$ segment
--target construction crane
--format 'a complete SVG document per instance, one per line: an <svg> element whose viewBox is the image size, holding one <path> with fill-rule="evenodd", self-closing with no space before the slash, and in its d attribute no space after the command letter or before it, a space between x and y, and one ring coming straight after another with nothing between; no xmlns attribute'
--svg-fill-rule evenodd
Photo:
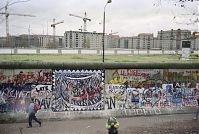
<svg viewBox="0 0 199 134"><path fill-rule="evenodd" d="M53 27L53 42L55 46L55 41L56 29L55 30L56 26L57 25L65 22L63 20L59 22L56 22L55 24L55 17L53 20L53 24L51 24L51 27Z"/></svg>
<svg viewBox="0 0 199 134"><path fill-rule="evenodd" d="M85 11L85 17L77 16L79 15L69 14L69 16L78 17L76 18L81 18L83 20L84 24L83 33L84 31L84 36L83 47L89 47L87 46L86 45L86 36L85 32L87 31L87 21L91 21L91 19L87 18L87 15ZM81 31L83 30L78 29Z"/></svg>
<svg viewBox="0 0 199 134"><path fill-rule="evenodd" d="M11 3L10 3L7 1L6 5L0 9L6 8L5 9L5 12L0 12L0 14L5 15L6 19L6 43L8 47L9 45L9 21L8 17L11 15L19 16L30 17L35 17L37 16L27 14L23 14L13 13L9 13L8 11L8 7L14 4L21 2L25 2L30 1L28 0L26 1L18 1Z"/></svg>
<svg viewBox="0 0 199 134"><path fill-rule="evenodd" d="M77 16L79 15L69 14L69 16L71 16L83 19L84 25L84 29L83 29L85 33L87 30L87 21L91 21L91 19L87 18L87 15L85 11L85 17Z"/></svg>

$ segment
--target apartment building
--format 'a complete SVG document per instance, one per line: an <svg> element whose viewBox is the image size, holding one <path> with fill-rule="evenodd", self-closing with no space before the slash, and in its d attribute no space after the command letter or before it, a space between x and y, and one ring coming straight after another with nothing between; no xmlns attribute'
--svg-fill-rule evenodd
<svg viewBox="0 0 199 134"><path fill-rule="evenodd" d="M181 50L182 48L181 44L182 40L190 40L191 36L191 31L187 30L183 30L179 29L175 30L172 29L167 31L160 30L162 31L158 31L158 33L157 37L158 43L156 44L160 45L156 47L158 47L165 50Z"/></svg>
<svg viewBox="0 0 199 134"><path fill-rule="evenodd" d="M119 48L119 42L120 38L119 35L112 35L110 34L106 36L107 38L107 44L106 48Z"/></svg>
<svg viewBox="0 0 199 134"><path fill-rule="evenodd" d="M56 48L63 47L63 36L55 36L55 44L53 40L54 36L50 35L32 35L22 34L24 35L14 36L10 36L8 41L6 37L1 37L0 40L0 47L9 47L26 48L31 48L35 47L44 48Z"/></svg>
<svg viewBox="0 0 199 134"><path fill-rule="evenodd" d="M64 34L64 47L69 48L97 48L101 49L102 48L103 40L103 35L102 33L90 32L71 31L66 31ZM105 34L105 39L104 46L105 48L109 48L111 46L109 46L111 41L108 41L108 39L110 39L110 37L108 38L107 34L106 36ZM113 39L112 37L111 39Z"/></svg>
<svg viewBox="0 0 199 134"><path fill-rule="evenodd" d="M153 34L149 33L140 33L142 34L138 34L138 44L137 48L140 49L149 49L153 48L153 37L154 39Z"/></svg>
<svg viewBox="0 0 199 134"><path fill-rule="evenodd" d="M132 42L132 38L130 37L120 37L119 40L119 48L122 48L127 49L131 46Z"/></svg>
<svg viewBox="0 0 199 134"><path fill-rule="evenodd" d="M20 48L28 48L35 47L39 47L39 42L38 38L33 37L35 36L30 36L26 38L27 37L21 36L9 36L8 40L6 37L1 37L0 40L0 47L3 47L1 48L5 47Z"/></svg>
<svg viewBox="0 0 199 134"><path fill-rule="evenodd" d="M121 37L118 35L108 34L110 35L105 35L105 39L104 46L106 48L112 48L135 49L142 49L144 50L149 49L153 49L176 50L181 50L182 46L182 41L185 40L190 40L191 42L191 49L194 50L199 50L199 36L198 32L194 32L191 36L191 31L187 30L183 30L179 29L175 30L171 29L172 30L162 31L164 30L158 31L157 37L154 37L153 34L149 33L141 33L136 36L128 37ZM55 36L55 43L54 40L54 36L50 35L29 35L25 34L17 36L10 36L8 41L5 37L0 37L0 47L8 47L31 48L35 47L46 48L81 48L98 49L102 49L103 41L103 33L91 32L70 31L66 31L63 36Z"/></svg>
<svg viewBox="0 0 199 134"><path fill-rule="evenodd" d="M55 36L55 43L54 40L54 36L52 35L31 35L32 37L38 39L39 43L39 44L38 46L42 48L59 48L63 47L63 36ZM19 35L27 38L28 38L28 35Z"/></svg>
<svg viewBox="0 0 199 134"><path fill-rule="evenodd" d="M138 36L133 36L132 39L132 49L138 49L139 47L138 48L139 44L139 41Z"/></svg>

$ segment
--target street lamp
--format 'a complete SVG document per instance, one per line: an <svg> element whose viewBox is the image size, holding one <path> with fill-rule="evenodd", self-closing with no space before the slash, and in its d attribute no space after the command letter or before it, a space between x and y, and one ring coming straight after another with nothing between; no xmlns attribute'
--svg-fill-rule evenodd
<svg viewBox="0 0 199 134"><path fill-rule="evenodd" d="M111 3L112 1L113 0L108 0L104 8L104 12L103 21L103 45L102 43L103 51L103 63L104 61L104 51L105 37L105 11L107 4Z"/></svg>

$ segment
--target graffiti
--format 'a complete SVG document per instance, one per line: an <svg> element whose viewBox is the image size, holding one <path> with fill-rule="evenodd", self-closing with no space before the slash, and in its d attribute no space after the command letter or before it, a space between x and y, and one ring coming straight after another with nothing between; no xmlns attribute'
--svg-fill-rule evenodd
<svg viewBox="0 0 199 134"><path fill-rule="evenodd" d="M150 88L126 88L128 89L123 88L122 92L115 92L112 88L108 88L108 86L107 86L108 92L107 90L106 101L107 109L123 109L142 108L153 108L158 107L156 108L174 107L193 106L197 106L197 102L195 98L196 93L196 89L194 88L183 88L185 89L179 88L173 88L173 84L163 84L163 88L154 88L156 87ZM122 85L116 85L111 87L117 87L116 89L120 89L118 88ZM127 93L125 94L120 94L118 95L118 93Z"/></svg>
<svg viewBox="0 0 199 134"><path fill-rule="evenodd" d="M29 70L26 69L22 70L0 70L0 75L1 83L5 83L17 85L32 84L51 84L52 80L52 72L49 70Z"/></svg>
<svg viewBox="0 0 199 134"><path fill-rule="evenodd" d="M47 110L55 112L66 111L80 111L112 109L113 110L128 110L137 114L144 114L148 112L154 112L159 113L159 108L177 108L197 106L196 95L199 95L199 70L197 69L153 69L128 69L108 70L107 69L105 75L103 70L62 70L28 69L19 69L15 70L1 69L0 72L0 112L27 112L27 109L32 97L34 97L36 102L40 105L40 110ZM157 109L153 111L142 110L143 109Z"/></svg>
<svg viewBox="0 0 199 134"><path fill-rule="evenodd" d="M161 110L157 108L153 108L155 109L136 109L126 110L126 114L129 115L154 115L155 114L156 115L161 114Z"/></svg>
<svg viewBox="0 0 199 134"><path fill-rule="evenodd" d="M23 86L13 85L11 86L7 84L0 87L1 88L0 93L0 101L1 99L0 108L0 112L5 112L12 111L16 112L20 111L22 112L26 112L27 107L30 101L30 97L31 95L30 90L31 86L29 85Z"/></svg>
<svg viewBox="0 0 199 134"><path fill-rule="evenodd" d="M52 85L51 84L52 80L51 76L52 78L51 70L40 70L42 69L30 70L25 69L23 70L0 70L0 77L1 81L0 86L0 112L27 112L28 106L30 104L31 98L32 97L34 96L36 100L38 100L41 107L44 107L44 109L49 108L50 101L46 101L52 96L51 93L51 89ZM46 85L49 84L51 85Z"/></svg>
<svg viewBox="0 0 199 134"><path fill-rule="evenodd" d="M116 78L112 79L110 82L109 80L109 84L123 84L128 80L126 79L119 78Z"/></svg>
<svg viewBox="0 0 199 134"><path fill-rule="evenodd" d="M1 86L0 95L0 106L2 110L0 110L1 111L12 111L19 112L17 111L26 112L32 96L33 97L34 97L40 106L40 108L47 109L51 108L50 107L50 100L52 95L51 90L52 85L40 85L34 86L30 85L12 86L9 85L5 86L4 84L3 89ZM7 107L8 108L3 108L3 107Z"/></svg>
<svg viewBox="0 0 199 134"><path fill-rule="evenodd" d="M196 83L199 78L199 70L197 69L185 69L187 70L179 69L167 69L169 70L164 70L163 73L163 79L168 80L166 81L177 82L192 82L192 85L195 85L195 81Z"/></svg>
<svg viewBox="0 0 199 134"><path fill-rule="evenodd" d="M52 94L52 85L38 85L34 87L31 91L31 97L35 98L37 103L38 105L39 103L39 105L42 110L47 109L51 108L50 107L50 105Z"/></svg>
<svg viewBox="0 0 199 134"><path fill-rule="evenodd" d="M112 75L113 78L117 78L128 79L128 81L143 81L147 80L151 78L160 78L160 72L161 74L160 70L150 69L152 70L147 69L149 70L145 69L121 69L117 70L114 70L112 74Z"/></svg>
<svg viewBox="0 0 199 134"><path fill-rule="evenodd" d="M124 85L114 84L107 84L105 88L106 90L106 98L108 106L108 109L112 109L112 104L113 106L113 108L123 109L125 108L126 98L126 91L127 91Z"/></svg>
<svg viewBox="0 0 199 134"><path fill-rule="evenodd" d="M56 71L54 72L55 76L55 88L53 92L55 96L55 98L59 99L60 98L64 100L64 105L69 108L73 110L98 110L103 109L103 87L102 89L103 81L103 72L99 70L97 71L89 71L85 70L85 71L81 70L83 71L76 70L78 71L64 70L59 70L61 71ZM64 109L60 109L61 112Z"/></svg>
<svg viewBox="0 0 199 134"><path fill-rule="evenodd" d="M107 80L106 81L110 84L119 84L127 86L125 87L138 88L148 88L158 86L156 87L161 87L162 82L162 74L163 74L162 70L156 69L120 69L118 70L110 70L105 72L107 72L106 75Z"/></svg>

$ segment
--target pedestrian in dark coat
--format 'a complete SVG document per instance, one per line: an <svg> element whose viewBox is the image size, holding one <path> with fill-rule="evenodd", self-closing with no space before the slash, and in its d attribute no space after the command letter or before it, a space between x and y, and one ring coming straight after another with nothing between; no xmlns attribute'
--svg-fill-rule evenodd
<svg viewBox="0 0 199 134"><path fill-rule="evenodd" d="M39 108L38 109L38 104L35 104L34 100L36 99L32 98L31 97L31 102L28 108L28 120L29 124L28 128L31 128L32 126L32 120L35 120L39 125L41 128L41 121L38 120L36 116L37 115L35 115Z"/></svg>

